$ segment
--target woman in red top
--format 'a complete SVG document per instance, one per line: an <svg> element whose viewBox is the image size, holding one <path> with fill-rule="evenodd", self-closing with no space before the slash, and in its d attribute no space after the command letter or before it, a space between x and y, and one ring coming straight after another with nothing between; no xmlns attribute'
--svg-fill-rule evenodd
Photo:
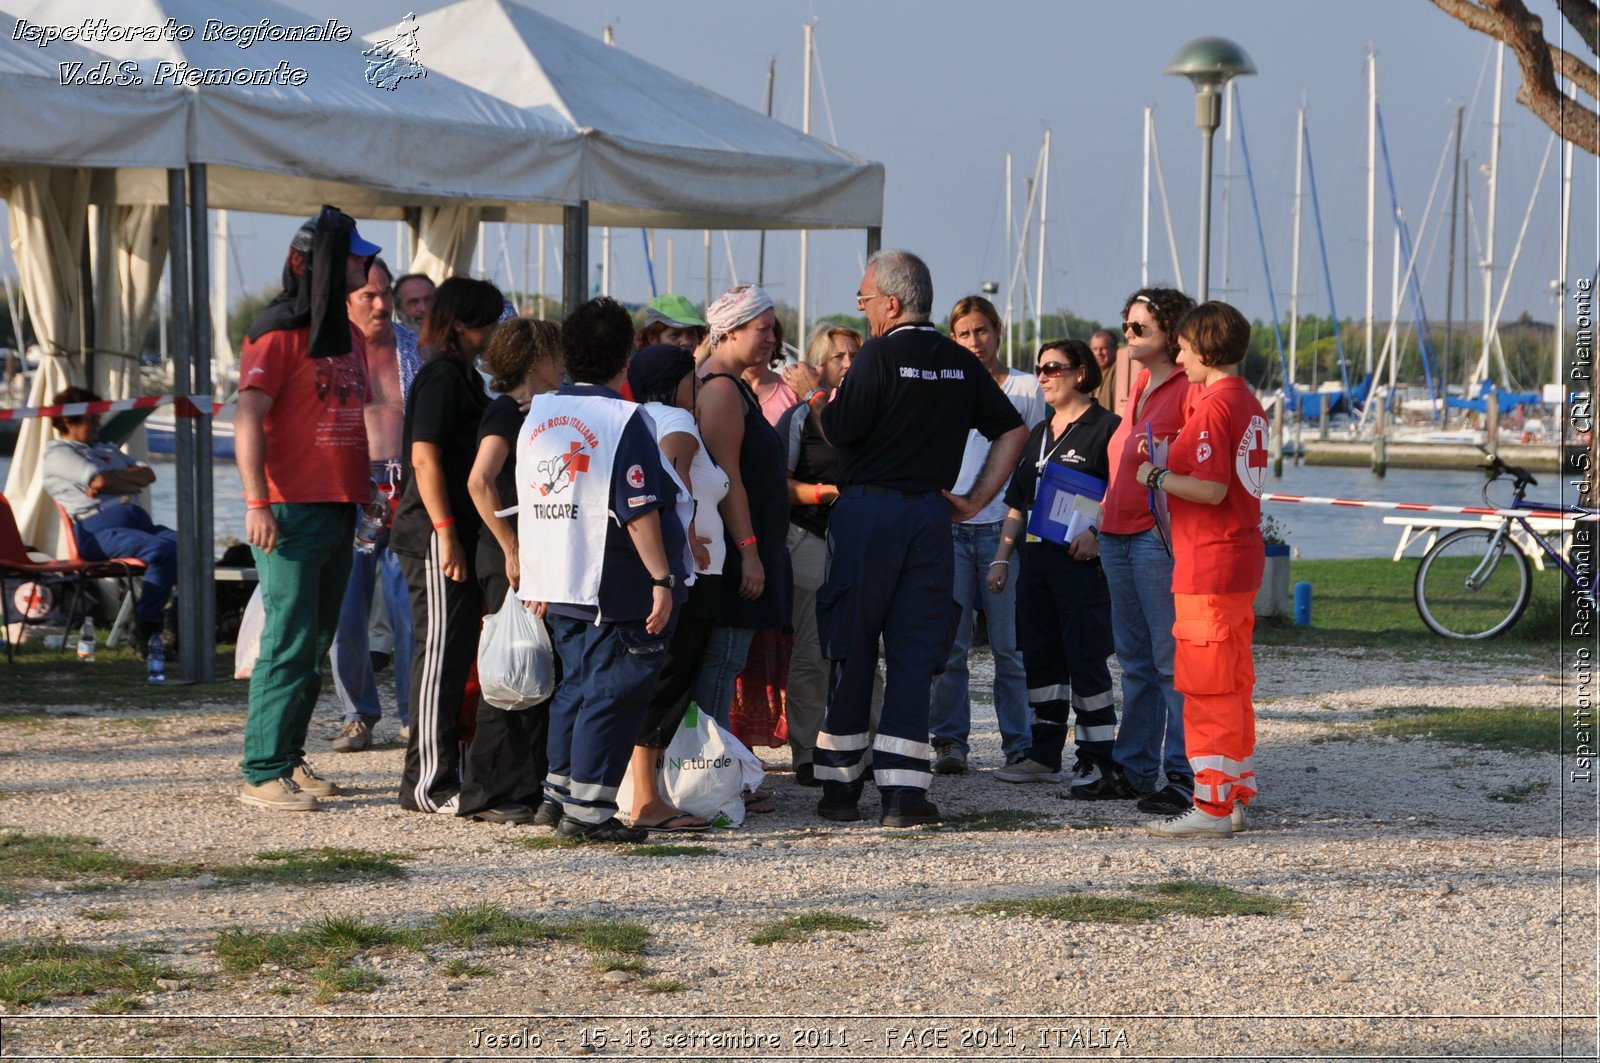
<svg viewBox="0 0 1600 1063"><path fill-rule="evenodd" d="M1147 287L1132 294L1123 306L1123 330L1137 374L1119 428L1109 443L1110 478L1104 502L1099 551L1111 596L1113 640L1122 675L1122 720L1112 752L1114 772L1084 791L1085 798L1138 799L1140 811L1171 815L1190 807L1194 777L1184 754L1183 699L1173 685L1173 639L1172 556L1165 528L1157 530L1148 490L1134 477L1140 463L1150 459L1149 444L1153 438L1159 461L1184 424L1190 392L1189 380L1175 365L1178 321L1195 306L1191 297L1173 288Z"/></svg>
<svg viewBox="0 0 1600 1063"><path fill-rule="evenodd" d="M1189 417L1172 448L1165 468L1145 462L1137 470L1140 481L1169 497L1174 551L1175 685L1185 696L1184 721L1186 751L1195 775L1194 806L1184 813L1146 826L1148 832L1163 837L1228 837L1242 825L1242 810L1257 794L1251 762L1254 746L1252 633L1254 624L1253 605L1265 565L1260 523L1260 498L1267 466L1267 423L1261 406L1237 372L1251 340L1249 323L1238 310L1226 303L1208 301L1185 315L1178 325L1179 363L1193 387Z"/></svg>

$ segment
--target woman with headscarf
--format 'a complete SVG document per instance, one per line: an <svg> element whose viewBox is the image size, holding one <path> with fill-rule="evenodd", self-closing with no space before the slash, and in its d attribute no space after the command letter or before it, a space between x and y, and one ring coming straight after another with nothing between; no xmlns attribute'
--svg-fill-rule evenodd
<svg viewBox="0 0 1600 1063"><path fill-rule="evenodd" d="M774 347L775 315L770 297L759 285L741 285L729 291L706 310L712 350L700 369L701 388L696 407L701 434L712 457L728 475L729 491L721 506L728 549L724 573L720 625L713 633L695 690L695 702L726 728L729 724L735 680L745 663L752 636L761 628L780 628L788 623L791 604L790 559L785 545L789 507L783 443L763 414L759 400L740 377L747 368L765 364Z"/></svg>

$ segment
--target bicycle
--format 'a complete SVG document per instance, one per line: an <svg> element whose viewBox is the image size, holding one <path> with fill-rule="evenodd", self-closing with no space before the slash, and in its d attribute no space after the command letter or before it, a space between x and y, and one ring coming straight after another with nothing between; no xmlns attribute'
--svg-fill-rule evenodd
<svg viewBox="0 0 1600 1063"><path fill-rule="evenodd" d="M1519 526L1529 542L1555 563L1578 593L1595 603L1596 576L1581 577L1563 556L1559 546L1534 529L1526 517L1506 514L1497 525L1458 530L1439 538L1423 557L1415 576L1414 595L1420 617L1429 629L1446 638L1473 640L1491 639L1510 629L1522 616L1533 596L1533 567L1527 552L1512 536ZM1485 464L1490 475L1483 488L1484 502L1491 508L1503 508L1594 517L1597 511L1584 507L1526 501L1526 489L1539 483L1529 471L1506 463L1491 453ZM1490 485L1507 476L1513 481L1513 497L1509 506L1497 507L1489 498Z"/></svg>

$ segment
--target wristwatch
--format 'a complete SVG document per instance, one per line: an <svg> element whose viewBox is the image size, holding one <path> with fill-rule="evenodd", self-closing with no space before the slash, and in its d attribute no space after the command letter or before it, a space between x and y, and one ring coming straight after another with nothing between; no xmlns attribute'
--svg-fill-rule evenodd
<svg viewBox="0 0 1600 1063"><path fill-rule="evenodd" d="M652 587L660 587L670 589L674 588L676 584L675 576L670 574L660 578L652 578L648 581Z"/></svg>

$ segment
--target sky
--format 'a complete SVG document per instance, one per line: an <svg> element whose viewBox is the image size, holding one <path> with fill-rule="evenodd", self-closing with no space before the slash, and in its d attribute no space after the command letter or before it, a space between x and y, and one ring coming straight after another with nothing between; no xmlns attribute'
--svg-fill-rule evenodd
<svg viewBox="0 0 1600 1063"><path fill-rule="evenodd" d="M1230 164L1219 132L1211 290L1261 319L1272 314L1260 247L1264 241L1279 313L1289 311L1296 106L1306 106L1334 296L1341 317L1362 317L1365 287L1365 55L1376 51L1380 98L1399 197L1415 236L1452 128L1457 103L1467 108L1464 144L1479 241L1485 221L1493 73L1490 43L1423 0L1117 0L1006 0L981 6L958 0L770 0L757 4L724 0L521 0L540 11L597 35L611 24L619 47L742 103L760 106L769 58L777 56L776 118L800 124L802 23L814 19L819 66L812 132L886 166L883 243L922 253L934 274L936 316L985 281L998 281L1005 297L1003 158L1012 152L1018 221L1044 129L1052 129L1044 302L1085 317L1112 322L1141 278L1142 112L1153 107L1183 279L1192 290L1196 270L1199 150L1191 85L1161 72L1179 46L1197 35L1222 35L1241 43L1261 72L1238 83L1262 220L1258 239L1237 132ZM1515 58L1506 54L1495 288L1497 298L1550 133L1514 99L1519 80ZM1557 270L1561 149L1552 152L1502 316L1551 319ZM231 295L274 287L294 219L234 213ZM811 314L853 311L865 235L853 231L817 233L811 239ZM1578 153L1574 167L1570 265L1574 276L1593 272L1598 249L1595 160ZM443 6L426 0L291 0L311 18L338 17L360 34L391 27L408 12ZM1444 215L1451 189L1447 162L1417 260L1430 316L1442 321L1445 305ZM675 243L673 286L700 302L707 288L700 232L657 232L657 280L665 286L664 241ZM503 285L524 286L525 227L488 225L485 258L490 277ZM614 231L612 293L630 302L649 297L641 234ZM756 275L757 234L717 236L711 284L716 293ZM793 302L797 295L798 237L778 232L767 237L766 282L776 299ZM1302 240L1301 312L1329 312L1307 192ZM1376 315L1390 315L1392 214L1379 160ZM1152 205L1149 277L1154 283L1176 280L1158 200ZM1467 288L1471 318L1482 315L1483 280L1476 268ZM363 231L381 245L394 244L395 224L370 221ZM560 233L551 229L546 290L559 293L555 259ZM1554 32L1562 24L1553 0L1530 0ZM1477 265L1477 247L1457 261ZM589 257L599 262L598 232Z"/></svg>

